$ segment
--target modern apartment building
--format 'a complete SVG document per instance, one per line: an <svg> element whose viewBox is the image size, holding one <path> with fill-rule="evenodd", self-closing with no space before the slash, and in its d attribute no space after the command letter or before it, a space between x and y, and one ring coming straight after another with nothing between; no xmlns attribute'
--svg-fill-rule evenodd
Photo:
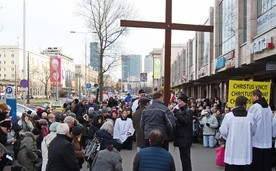
<svg viewBox="0 0 276 171"><path fill-rule="evenodd" d="M90 45L90 53L89 66L94 67L92 68L96 71L99 71L99 64L100 60L99 55L99 51L98 42L91 42Z"/></svg>
<svg viewBox="0 0 276 171"><path fill-rule="evenodd" d="M130 87L135 88L142 86L140 84L140 74L142 71L142 63L141 55L122 55L121 65L122 67L122 82L126 83L125 85L129 87L124 89L126 90L130 88Z"/></svg>

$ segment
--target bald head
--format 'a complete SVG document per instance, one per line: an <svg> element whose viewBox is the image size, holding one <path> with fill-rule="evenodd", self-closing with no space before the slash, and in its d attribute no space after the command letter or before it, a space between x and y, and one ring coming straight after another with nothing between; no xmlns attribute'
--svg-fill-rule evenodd
<svg viewBox="0 0 276 171"><path fill-rule="evenodd" d="M160 130L153 130L150 132L149 139L150 145L155 146L160 146L163 142L163 136Z"/></svg>

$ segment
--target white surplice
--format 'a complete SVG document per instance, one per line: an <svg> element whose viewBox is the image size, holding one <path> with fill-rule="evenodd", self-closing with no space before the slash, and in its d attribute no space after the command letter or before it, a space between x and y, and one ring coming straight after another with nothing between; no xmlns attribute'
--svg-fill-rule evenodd
<svg viewBox="0 0 276 171"><path fill-rule="evenodd" d="M256 129L256 125L254 123L252 118L248 117L235 117L233 113L231 112L227 114L226 114L223 120L222 124L220 128L221 135L225 140L226 138L225 153L225 160L224 158L225 163L232 165L247 165L251 164L253 155L252 154L252 137L255 133Z"/></svg>
<svg viewBox="0 0 276 171"><path fill-rule="evenodd" d="M120 119L122 118L117 118L115 122L113 136L113 138L119 140L120 143L123 143L128 137L133 135L135 130L134 129L132 119L128 118L125 120Z"/></svg>

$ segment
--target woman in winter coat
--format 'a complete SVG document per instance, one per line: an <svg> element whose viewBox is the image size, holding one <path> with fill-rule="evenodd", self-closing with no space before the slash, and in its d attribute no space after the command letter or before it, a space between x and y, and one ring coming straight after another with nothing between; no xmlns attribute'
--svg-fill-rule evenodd
<svg viewBox="0 0 276 171"><path fill-rule="evenodd" d="M103 120L103 116L101 115L97 115L97 116L93 118L93 121L89 127L88 132L89 139L93 139L95 134L100 128L102 125L104 121Z"/></svg>
<svg viewBox="0 0 276 171"><path fill-rule="evenodd" d="M119 152L121 148L120 149L120 144L115 141L114 141L108 145L106 149L99 151L95 157L91 166L91 170L89 171L121 171L123 170L122 165L122 159Z"/></svg>
<svg viewBox="0 0 276 171"><path fill-rule="evenodd" d="M76 157L79 164L79 168L82 168L82 164L84 163L84 150L80 143L81 138L83 129L85 129L82 126L78 125L76 126L74 126L72 130L72 135L73 141L72 139L72 144L74 151Z"/></svg>
<svg viewBox="0 0 276 171"><path fill-rule="evenodd" d="M47 164L48 160L48 148L50 143L56 136L57 135L56 130L58 124L60 123L57 122L53 122L55 123L52 123L49 129L50 129L50 133L45 137L44 138L41 144L42 156L42 171L45 171L46 169Z"/></svg>
<svg viewBox="0 0 276 171"><path fill-rule="evenodd" d="M19 164L23 166L26 169L22 171L35 171L35 169L34 164L36 160L37 162L38 157L37 152L36 139L33 133L29 132L25 132L24 134L24 138L21 142L20 149L17 155L17 159Z"/></svg>

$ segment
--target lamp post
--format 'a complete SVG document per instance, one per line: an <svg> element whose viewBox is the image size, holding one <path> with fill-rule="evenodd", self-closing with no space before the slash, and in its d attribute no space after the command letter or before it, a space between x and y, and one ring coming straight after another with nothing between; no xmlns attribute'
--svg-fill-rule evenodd
<svg viewBox="0 0 276 171"><path fill-rule="evenodd" d="M25 52L26 36L25 37L26 33L26 4L25 0L23 0L23 78L26 79L26 58L25 54L26 56ZM23 94L23 103L25 106L26 102L26 93L24 89Z"/></svg>
<svg viewBox="0 0 276 171"><path fill-rule="evenodd" d="M84 42L85 40L85 65L84 63L85 67L85 71L84 75L85 85L87 82L87 36L88 32L84 32L70 31L70 33L74 33L83 34L85 39Z"/></svg>

